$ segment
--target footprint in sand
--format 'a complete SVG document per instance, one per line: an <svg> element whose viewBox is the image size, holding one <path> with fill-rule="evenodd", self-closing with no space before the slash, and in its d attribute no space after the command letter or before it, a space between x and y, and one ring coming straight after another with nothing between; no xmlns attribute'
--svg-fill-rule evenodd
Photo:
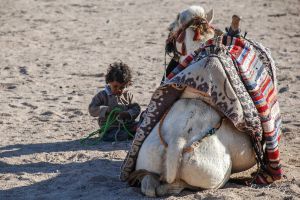
<svg viewBox="0 0 300 200"><path fill-rule="evenodd" d="M12 90L12 89L16 89L16 85L11 85L7 87L7 89Z"/></svg>
<svg viewBox="0 0 300 200"><path fill-rule="evenodd" d="M13 104L8 104L9 107L13 108L17 108L19 107Z"/></svg>
<svg viewBox="0 0 300 200"><path fill-rule="evenodd" d="M63 115L67 115L65 116L69 115L69 118L72 118L84 115L84 113L78 109L74 108L67 108L69 109L65 109L63 110L67 112Z"/></svg>
<svg viewBox="0 0 300 200"><path fill-rule="evenodd" d="M3 117L11 117L12 115L8 113L0 113L0 116Z"/></svg>
<svg viewBox="0 0 300 200"><path fill-rule="evenodd" d="M16 89L16 85L11 83L0 83L0 89L8 89L9 90Z"/></svg>
<svg viewBox="0 0 300 200"><path fill-rule="evenodd" d="M29 103L25 102L22 102L24 103L20 103L23 105L31 108L32 109L37 109L38 107L39 106L35 106Z"/></svg>
<svg viewBox="0 0 300 200"><path fill-rule="evenodd" d="M46 122L49 121L51 116L55 114L54 113L50 111L47 111L42 113L41 112L40 116L36 117L35 118L42 122Z"/></svg>
<svg viewBox="0 0 300 200"><path fill-rule="evenodd" d="M87 154L81 153L77 153L71 156L66 160L70 160L75 161L85 160L89 159L89 156L85 155Z"/></svg>
<svg viewBox="0 0 300 200"><path fill-rule="evenodd" d="M41 115L46 116L50 116L54 114L54 113L50 111L46 111L46 112L41 113Z"/></svg>
<svg viewBox="0 0 300 200"><path fill-rule="evenodd" d="M283 93L289 91L289 86L285 86L285 87L280 88L279 93Z"/></svg>

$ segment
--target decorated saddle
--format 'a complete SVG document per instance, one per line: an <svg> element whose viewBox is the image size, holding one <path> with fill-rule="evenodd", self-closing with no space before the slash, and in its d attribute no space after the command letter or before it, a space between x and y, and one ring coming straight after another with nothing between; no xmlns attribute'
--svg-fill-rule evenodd
<svg viewBox="0 0 300 200"><path fill-rule="evenodd" d="M238 37L222 36L209 40L198 49L191 54L170 73L165 81L153 94L149 104L143 121L138 128L130 149L122 165L120 177L121 181L126 181L130 175L135 169L136 161L141 145L164 114L180 97L186 87L191 87L199 91L205 101L219 111L232 122L237 129L250 135L261 169L265 173L261 173L256 178L256 183L260 183L265 184L281 178L282 173L279 156L278 144L281 132L280 131L281 122L279 106L277 99L275 64L268 50L261 44L251 40ZM264 143L266 146L265 150L261 147Z"/></svg>

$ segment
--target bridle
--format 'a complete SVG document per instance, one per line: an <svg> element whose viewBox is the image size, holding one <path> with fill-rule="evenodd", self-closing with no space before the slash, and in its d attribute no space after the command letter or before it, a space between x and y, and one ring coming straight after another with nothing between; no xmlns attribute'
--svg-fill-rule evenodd
<svg viewBox="0 0 300 200"><path fill-rule="evenodd" d="M208 21L204 18L197 16L195 17L194 17L189 21L181 26L177 31L174 31L170 30L168 37L166 41L165 48L164 67L165 69L164 78L162 82L167 79L167 69L169 69L169 65L174 65L173 67L179 64L179 60L181 56L185 56L187 54L186 47L185 43L184 42L186 29L191 28L193 29L195 34L193 39L194 41L198 41L201 39L201 35L209 29L212 28L214 31L214 27L210 25ZM176 43L177 42L182 43L181 50L181 52L177 50ZM171 62L167 66L167 55L170 57L173 62Z"/></svg>

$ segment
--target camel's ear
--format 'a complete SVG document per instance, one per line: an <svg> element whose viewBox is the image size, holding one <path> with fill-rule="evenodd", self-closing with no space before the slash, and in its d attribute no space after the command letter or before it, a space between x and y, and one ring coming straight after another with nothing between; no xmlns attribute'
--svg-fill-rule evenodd
<svg viewBox="0 0 300 200"><path fill-rule="evenodd" d="M212 23L214 15L214 10L212 9L207 13L206 14L206 19L209 23L210 25Z"/></svg>
<svg viewBox="0 0 300 200"><path fill-rule="evenodd" d="M168 29L169 31L173 31L176 26L177 24L178 26L180 15L180 13L178 13L178 14L175 21L169 25Z"/></svg>

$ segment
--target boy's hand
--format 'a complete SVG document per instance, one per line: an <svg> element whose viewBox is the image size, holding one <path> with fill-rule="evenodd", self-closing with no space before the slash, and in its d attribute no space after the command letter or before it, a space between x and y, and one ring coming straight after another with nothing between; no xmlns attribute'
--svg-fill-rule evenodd
<svg viewBox="0 0 300 200"><path fill-rule="evenodd" d="M112 110L112 108L111 107L107 107L106 112L106 116L108 116Z"/></svg>
<svg viewBox="0 0 300 200"><path fill-rule="evenodd" d="M111 111L116 108L123 109L119 106L111 107L107 106L106 114L108 114L106 115L110 114Z"/></svg>
<svg viewBox="0 0 300 200"><path fill-rule="evenodd" d="M122 120L130 120L131 118L131 116L128 112L124 111L125 112L120 112L118 116L119 119Z"/></svg>

